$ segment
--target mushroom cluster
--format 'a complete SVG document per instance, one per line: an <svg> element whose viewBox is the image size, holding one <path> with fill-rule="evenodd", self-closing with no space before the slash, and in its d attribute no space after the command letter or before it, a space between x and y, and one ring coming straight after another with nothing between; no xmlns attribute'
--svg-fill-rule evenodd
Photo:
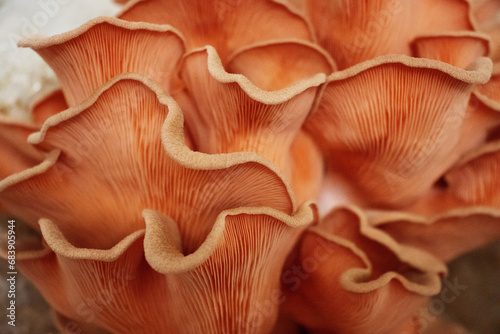
<svg viewBox="0 0 500 334"><path fill-rule="evenodd" d="M500 237L500 3L495 0L127 0L117 17L99 17L70 32L50 37L23 40L19 46L33 48L55 71L61 88L33 103L30 123L22 123L3 116L0 120L0 209L39 232L40 241L18 235L17 266L36 286L53 309L54 318L62 333L351 333L417 333L427 328L418 310L441 290L442 281L458 290L459 282L447 279L447 261Z"/></svg>

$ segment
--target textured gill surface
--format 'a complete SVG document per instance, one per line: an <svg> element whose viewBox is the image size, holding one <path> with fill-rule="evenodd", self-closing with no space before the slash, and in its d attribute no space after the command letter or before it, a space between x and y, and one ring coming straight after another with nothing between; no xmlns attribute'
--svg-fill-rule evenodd
<svg viewBox="0 0 500 334"><path fill-rule="evenodd" d="M0 0L0 114L8 114L19 119L29 119L28 106L34 96L49 90L57 85L53 73L34 51L26 49L19 49L15 46L18 40L35 34L50 35L63 32L81 25L89 19L99 15L109 15L117 12L117 8L110 1L96 0L86 0L87 7L81 8L77 2L65 0ZM459 285L468 286L453 303L447 304L443 314L465 323L475 333L500 333L499 308L500 291L498 284L500 257L500 242L462 257L452 263L449 277L452 282L456 277ZM16 283L17 322L15 328L8 325L4 318L0 323L0 333L48 333L58 333L52 325L48 306L31 284L19 273ZM3 259L0 263L0 306L8 302L6 276L7 264ZM3 230L9 217L0 216L0 235ZM430 305L429 310L441 311L437 308L440 298L438 294L436 303ZM22 233L20 222L17 226L17 233ZM3 237L0 244L6 241Z"/></svg>
<svg viewBox="0 0 500 334"><path fill-rule="evenodd" d="M102 15L113 15L120 9L109 0L90 0L86 2L86 7L79 6L77 2L64 0L0 0L0 115L7 114L20 119L25 119L29 117L26 111L32 98L36 95L48 91L57 86L53 72L35 52L29 49L22 49L17 47L17 42L22 39L38 35L48 36L61 33L77 27L94 17Z"/></svg>
<svg viewBox="0 0 500 334"><path fill-rule="evenodd" d="M87 0L85 9L80 7L76 1L58 0L0 0L0 115L8 115L21 120L29 119L29 104L34 97L57 87L57 82L52 71L38 55L33 50L17 48L17 42L21 39L36 35L48 36L64 32L77 27L94 17L102 15L113 15L120 9L109 0ZM28 333L41 334L54 334L58 332L53 325L49 307L32 284L19 273L16 282L16 327L9 326L3 318L0 324L0 332L8 334ZM7 262L2 260L0 264L0 305L4 306L8 302L6 277L7 269ZM0 232L4 230L8 217L0 215ZM21 231L21 224L17 224L17 233L28 233Z"/></svg>

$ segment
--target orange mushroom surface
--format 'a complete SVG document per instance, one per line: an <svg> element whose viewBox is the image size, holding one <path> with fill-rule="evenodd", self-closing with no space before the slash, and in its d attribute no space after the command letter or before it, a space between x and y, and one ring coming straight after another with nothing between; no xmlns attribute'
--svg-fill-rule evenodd
<svg viewBox="0 0 500 334"><path fill-rule="evenodd" d="M448 322L440 319L424 329L421 310L448 280L447 261L500 238L500 117L499 8L494 1L438 0L213 0L135 0L118 2L124 6L117 17L97 17L76 29L59 35L21 40L19 46L34 49L54 71L61 87L32 102L30 118L23 122L4 115L0 116L0 211L33 230L34 236L17 234L17 266L44 296L52 310L54 322L61 332L106 333L264 334L269 333L413 333L439 331ZM8 259L9 249L3 246L0 255Z"/></svg>

